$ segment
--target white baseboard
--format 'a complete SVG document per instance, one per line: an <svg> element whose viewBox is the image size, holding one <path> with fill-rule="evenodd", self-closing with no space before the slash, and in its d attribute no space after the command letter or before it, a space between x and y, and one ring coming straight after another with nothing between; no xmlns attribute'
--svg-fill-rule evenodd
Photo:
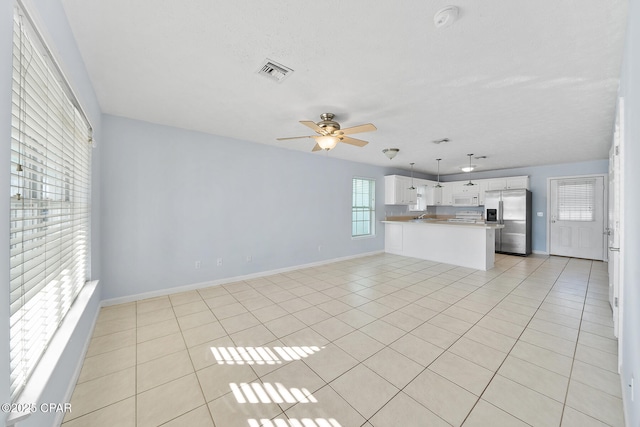
<svg viewBox="0 0 640 427"><path fill-rule="evenodd" d="M185 285L137 294L103 300L100 305L104 307L113 305L126 303L183 292L240 281L253 279L287 272L300 269L320 266L337 262L385 253L382 251L375 251L362 254L330 259L311 263L293 266L277 269L259 272L246 275L230 277L211 281Z"/></svg>
<svg viewBox="0 0 640 427"><path fill-rule="evenodd" d="M542 255L549 255L549 253L545 251L532 250L534 251L531 251L535 254Z"/></svg>

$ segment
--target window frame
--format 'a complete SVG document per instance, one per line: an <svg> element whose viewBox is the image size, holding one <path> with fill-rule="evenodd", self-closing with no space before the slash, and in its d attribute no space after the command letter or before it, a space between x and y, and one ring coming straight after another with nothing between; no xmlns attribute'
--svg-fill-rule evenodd
<svg viewBox="0 0 640 427"><path fill-rule="evenodd" d="M9 279L10 319L10 396L13 401L20 400L23 392L48 351L64 320L72 309L78 296L90 281L91 239L91 153L93 147L92 126L55 59L24 4L19 0L14 6L13 35L13 79L10 147L11 156L10 205L10 275Z"/></svg>
<svg viewBox="0 0 640 427"><path fill-rule="evenodd" d="M353 176L352 181L351 228L351 235L352 239L375 237L376 233L375 211L376 209L376 180L372 178ZM357 182L368 184L368 190L366 193L362 191L358 191ZM369 232L357 233L358 224L365 224ZM358 204L357 197L361 197L359 201L363 201L362 196L367 198L366 203ZM356 217L361 216L361 218Z"/></svg>

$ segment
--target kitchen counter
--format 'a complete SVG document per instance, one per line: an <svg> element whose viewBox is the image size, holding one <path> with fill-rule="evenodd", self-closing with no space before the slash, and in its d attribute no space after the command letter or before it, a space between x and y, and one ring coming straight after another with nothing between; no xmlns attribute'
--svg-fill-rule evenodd
<svg viewBox="0 0 640 427"><path fill-rule="evenodd" d="M490 228L494 229L498 228L502 228L505 226L501 224L486 223L484 222L477 222L453 221L446 219L424 218L426 219L404 219L384 220L380 222L385 223L403 223L418 224L441 225L445 225L462 226L469 227Z"/></svg>
<svg viewBox="0 0 640 427"><path fill-rule="evenodd" d="M424 219L390 219L382 221L385 225L385 252L482 270L493 269L495 257L495 230L504 226L497 224L457 222L434 218Z"/></svg>

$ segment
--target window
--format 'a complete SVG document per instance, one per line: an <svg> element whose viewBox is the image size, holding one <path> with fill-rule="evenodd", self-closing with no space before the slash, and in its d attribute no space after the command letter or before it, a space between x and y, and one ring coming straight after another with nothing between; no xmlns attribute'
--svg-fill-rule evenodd
<svg viewBox="0 0 640 427"><path fill-rule="evenodd" d="M10 213L10 342L11 398L17 396L45 351L51 339L74 300L88 279L89 247L91 128L54 61L23 10L17 7L14 11L12 111Z"/></svg>
<svg viewBox="0 0 640 427"><path fill-rule="evenodd" d="M375 180L360 178L353 178L352 185L353 185L352 210L352 237L375 235L375 230L374 226L375 222Z"/></svg>
<svg viewBox="0 0 640 427"><path fill-rule="evenodd" d="M573 179L571 180L563 180L558 183L557 201L558 211L558 220L565 221L595 221L595 197L596 183L595 179Z"/></svg>

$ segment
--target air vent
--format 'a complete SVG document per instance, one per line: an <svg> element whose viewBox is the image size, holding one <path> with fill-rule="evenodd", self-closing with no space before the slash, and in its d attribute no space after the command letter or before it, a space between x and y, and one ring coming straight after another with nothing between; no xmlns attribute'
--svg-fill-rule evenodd
<svg viewBox="0 0 640 427"><path fill-rule="evenodd" d="M283 65L271 60L267 58L264 64L258 73L273 80L277 82L281 82L293 72L293 70Z"/></svg>

